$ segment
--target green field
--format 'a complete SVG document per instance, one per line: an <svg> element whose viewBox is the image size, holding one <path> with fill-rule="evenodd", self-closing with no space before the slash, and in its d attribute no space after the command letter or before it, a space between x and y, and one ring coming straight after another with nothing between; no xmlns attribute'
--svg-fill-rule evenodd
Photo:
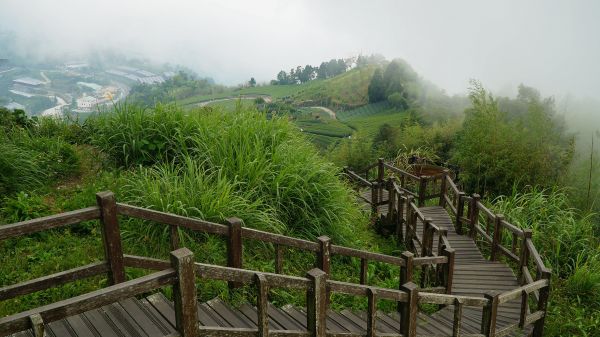
<svg viewBox="0 0 600 337"><path fill-rule="evenodd" d="M406 119L407 115L405 112L396 109L387 102L382 102L378 103L370 104L355 109L337 113L338 120L349 127L370 136L374 135L383 124L397 125L401 123Z"/></svg>
<svg viewBox="0 0 600 337"><path fill-rule="evenodd" d="M303 84L281 85L269 85L229 90L216 94L195 96L178 101L177 103L182 106L186 106L209 100L231 97L233 98L245 95L266 95L270 96L274 99L280 99L286 97L291 97L295 102L310 101L315 101L315 105L334 106L359 106L367 103L368 99L367 94L367 90L370 79L375 68L373 65L361 68L353 69L333 78L322 80L314 80Z"/></svg>
<svg viewBox="0 0 600 337"><path fill-rule="evenodd" d="M231 100L218 101L212 102L207 104L206 106L213 107L220 107L228 111L233 111L238 105L239 104L244 107L253 107L254 105L254 100L252 99L229 99Z"/></svg>
<svg viewBox="0 0 600 337"><path fill-rule="evenodd" d="M324 135L305 133L308 139L320 149L326 149L330 147L331 145L336 144L340 141L341 141L341 138L337 137L332 137Z"/></svg>

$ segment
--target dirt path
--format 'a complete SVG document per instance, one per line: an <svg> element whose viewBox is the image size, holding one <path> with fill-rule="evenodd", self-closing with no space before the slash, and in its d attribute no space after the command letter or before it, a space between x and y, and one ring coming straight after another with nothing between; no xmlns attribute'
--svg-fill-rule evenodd
<svg viewBox="0 0 600 337"><path fill-rule="evenodd" d="M313 106L309 108L314 108L319 109L329 114L332 119L337 119L336 114L333 110L330 109L322 106Z"/></svg>

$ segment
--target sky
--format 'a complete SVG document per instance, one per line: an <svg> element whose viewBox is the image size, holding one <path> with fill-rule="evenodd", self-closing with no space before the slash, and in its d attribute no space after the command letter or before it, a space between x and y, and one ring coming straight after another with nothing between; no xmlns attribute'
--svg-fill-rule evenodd
<svg viewBox="0 0 600 337"><path fill-rule="evenodd" d="M116 50L128 56L183 65L220 83L231 85L247 81L251 76L261 83L273 79L279 70L308 64L317 65L325 60L378 53L389 59L401 58L410 63L421 76L452 94L467 92L469 79L477 79L499 95L515 95L518 84L523 83L540 89L545 96L573 94L584 97L600 98L600 1L589 0L499 1L474 0L354 1L295 1L119 0L0 0L0 29L13 31L19 44L18 51L33 58L56 57L83 57L92 50Z"/></svg>

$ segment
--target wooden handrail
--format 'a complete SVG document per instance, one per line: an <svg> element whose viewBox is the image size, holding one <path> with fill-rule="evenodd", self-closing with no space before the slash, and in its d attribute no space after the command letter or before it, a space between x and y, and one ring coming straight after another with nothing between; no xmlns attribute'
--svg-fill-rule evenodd
<svg viewBox="0 0 600 337"><path fill-rule="evenodd" d="M58 214L24 221L6 225L0 226L0 240L3 240L19 236L36 233L42 231L65 226L91 220L95 220L100 218L100 209L98 206L94 206L73 211Z"/></svg>
<svg viewBox="0 0 600 337"><path fill-rule="evenodd" d="M45 323L47 323L103 306L108 304L146 292L153 290L166 285L173 284L176 278L176 271L173 269L167 269L152 274L94 291L68 299L43 306L6 317L0 318L0 336L4 336L31 328L29 317L35 314L43 315Z"/></svg>

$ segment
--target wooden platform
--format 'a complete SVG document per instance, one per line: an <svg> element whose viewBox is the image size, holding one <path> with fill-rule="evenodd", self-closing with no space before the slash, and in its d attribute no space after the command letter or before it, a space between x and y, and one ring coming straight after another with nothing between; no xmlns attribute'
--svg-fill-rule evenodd
<svg viewBox="0 0 600 337"><path fill-rule="evenodd" d="M501 262L487 260L470 237L457 234L451 219L444 208L437 206L419 208L427 217L432 218L436 225L448 231L448 239L452 247L456 250L452 294L459 295L483 297L485 293L492 291L502 292L520 287L516 277L510 267ZM431 323L419 325L418 333L435 333L437 328L438 333L451 334L454 308L449 306L424 319ZM498 330L511 324L518 322L520 313L520 301L512 301L500 306L497 323ZM462 328L465 333L479 333L482 313L481 309L467 308L462 311L464 316ZM422 224L417 222L417 234L422 236ZM434 252L438 247L434 245ZM524 335L516 333L512 335Z"/></svg>

